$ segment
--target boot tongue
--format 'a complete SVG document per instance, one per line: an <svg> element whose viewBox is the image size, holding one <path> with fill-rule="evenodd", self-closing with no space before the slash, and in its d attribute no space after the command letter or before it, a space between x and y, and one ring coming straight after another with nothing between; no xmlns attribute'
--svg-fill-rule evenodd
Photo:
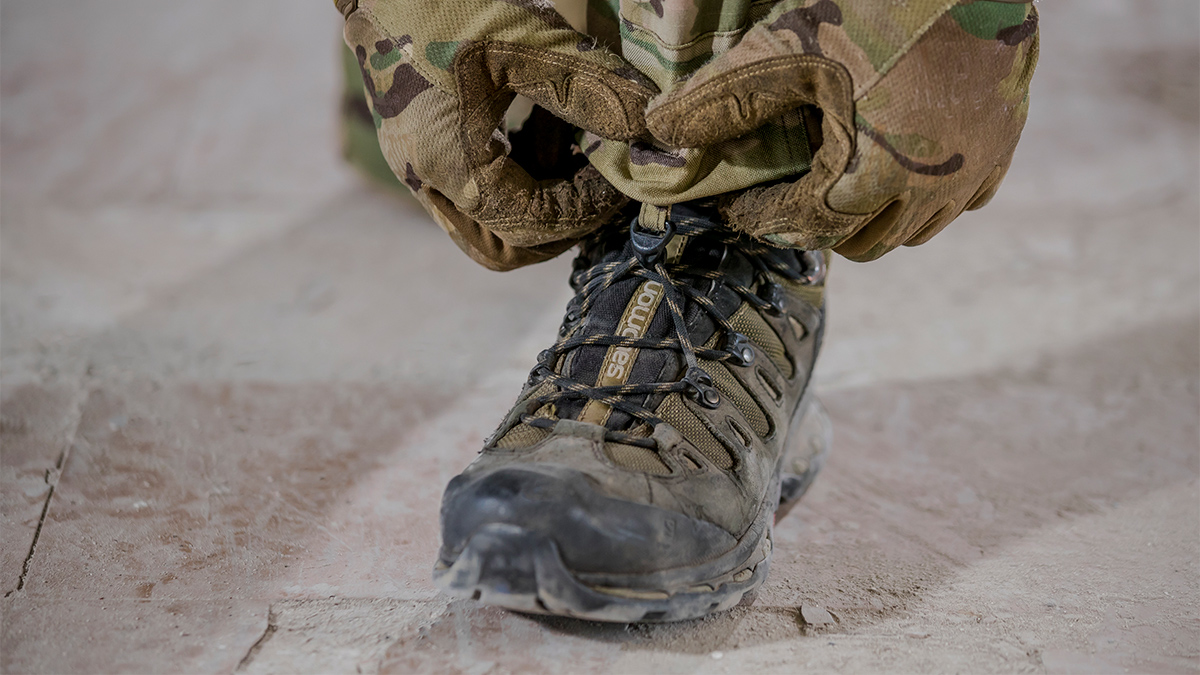
<svg viewBox="0 0 1200 675"><path fill-rule="evenodd" d="M662 337L663 329L671 323L669 313L663 302L666 291L664 284L658 281L637 279L631 290L623 288L629 294L623 310L611 333L631 338ZM631 377L635 369L646 370L638 367L653 363L661 350L644 350L628 347L612 346L606 348L597 369L579 373L576 379L602 386L616 386L635 382ZM610 405L591 399L584 406L578 417L580 421L603 425L610 421L613 410ZM659 364L659 371L665 364Z"/></svg>
<svg viewBox="0 0 1200 675"><path fill-rule="evenodd" d="M673 325L664 297L667 290L662 283L628 275L592 296L591 307L575 335L621 335L634 338L666 338ZM670 351L603 346L581 346L568 355L563 375L588 386L608 386L657 380L668 360L674 361L678 356ZM628 415L612 409L609 405L588 399L575 399L559 402L557 417L585 421L615 429L628 424ZM635 256L627 236L619 250L615 247L595 259L597 264L623 261Z"/></svg>
<svg viewBox="0 0 1200 675"><path fill-rule="evenodd" d="M619 281L593 297L593 304L577 335L621 335L634 338L675 339L675 326L665 296L669 291L661 281L631 276ZM596 386L678 381L683 372L685 361L680 353L672 350L601 346L582 346L569 355L564 375L580 383ZM557 412L558 416L602 425L615 430L628 428L635 420L629 415L599 401L578 399L560 402ZM694 265L714 268L721 260L720 246L714 248L701 242L688 242L682 247L672 246L672 257L684 259ZM716 329L709 315L691 302L684 299L682 309L693 342L698 346L710 339ZM613 250L599 258L601 263L623 260L633 256L633 249L627 241L619 253ZM681 277L674 279L707 291L710 285L708 280ZM740 298L716 299L730 315L740 303ZM645 405L650 396L639 396L626 399L638 405Z"/></svg>

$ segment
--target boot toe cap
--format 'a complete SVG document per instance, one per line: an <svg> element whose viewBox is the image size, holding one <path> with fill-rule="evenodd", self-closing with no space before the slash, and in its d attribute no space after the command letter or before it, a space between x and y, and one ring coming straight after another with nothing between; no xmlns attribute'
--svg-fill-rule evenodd
<svg viewBox="0 0 1200 675"><path fill-rule="evenodd" d="M444 494L441 512L443 542L440 557L448 565L456 559L474 534L490 524L503 524L554 542L567 566L574 572L610 574L642 574L688 565L717 556L736 545L735 537L716 525L663 508L606 495L596 480L577 470L559 466L530 464L519 467L505 467L475 474L465 473L452 480Z"/></svg>

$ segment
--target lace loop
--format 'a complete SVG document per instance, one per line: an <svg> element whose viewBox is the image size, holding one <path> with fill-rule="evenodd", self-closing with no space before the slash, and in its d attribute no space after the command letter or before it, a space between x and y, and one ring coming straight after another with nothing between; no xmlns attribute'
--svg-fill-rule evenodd
<svg viewBox="0 0 1200 675"><path fill-rule="evenodd" d="M649 268L654 266L660 259L668 244L675 235L675 224L669 220L665 221L665 227L663 231L659 232L642 229L638 218L634 218L630 224L630 237L631 247L643 267Z"/></svg>

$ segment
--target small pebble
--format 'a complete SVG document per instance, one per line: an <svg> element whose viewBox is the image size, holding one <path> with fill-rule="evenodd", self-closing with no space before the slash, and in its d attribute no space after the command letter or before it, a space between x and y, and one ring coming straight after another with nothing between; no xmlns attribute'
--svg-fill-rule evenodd
<svg viewBox="0 0 1200 675"><path fill-rule="evenodd" d="M711 653L711 657L715 660L723 658L724 654L720 651L715 651Z"/></svg>
<svg viewBox="0 0 1200 675"><path fill-rule="evenodd" d="M815 626L821 626L834 624L836 622L832 615L825 609L817 605L802 605L800 611L802 619L806 625Z"/></svg>

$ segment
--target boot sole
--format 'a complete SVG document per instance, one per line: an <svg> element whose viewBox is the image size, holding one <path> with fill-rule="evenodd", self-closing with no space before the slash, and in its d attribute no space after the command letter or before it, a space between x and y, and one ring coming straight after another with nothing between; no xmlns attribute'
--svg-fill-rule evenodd
<svg viewBox="0 0 1200 675"><path fill-rule="evenodd" d="M515 525L495 523L484 526L474 533L457 559L450 565L438 561L433 574L436 585L451 597L471 599L521 612L556 615L603 622L670 622L692 619L732 608L766 580L772 552L772 524L787 514L807 491L824 464L831 446L832 427L824 407L814 397L798 406L798 412L776 480L747 536L758 536L747 557L729 566L726 572L715 577L697 580L689 567L671 571L672 582L659 589L652 589L590 585L566 566L553 539Z"/></svg>

